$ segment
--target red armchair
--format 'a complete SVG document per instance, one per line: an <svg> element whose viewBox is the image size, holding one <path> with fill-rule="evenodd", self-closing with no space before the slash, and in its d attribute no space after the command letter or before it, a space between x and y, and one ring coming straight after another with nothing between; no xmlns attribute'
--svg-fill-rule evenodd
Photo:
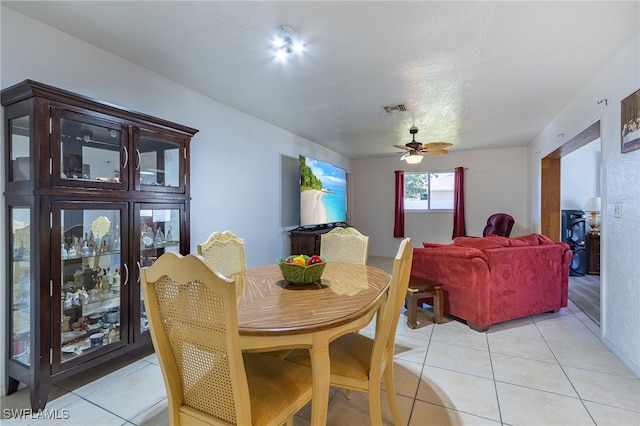
<svg viewBox="0 0 640 426"><path fill-rule="evenodd" d="M424 248L414 249L412 268L412 276L440 282L445 294L445 312L462 319L474 330L485 331L493 324L544 312L555 311L567 306L569 266L571 262L572 253L567 244L554 242L543 235L532 234L514 238L492 236L485 238L461 237L455 239L452 245L423 243Z"/></svg>

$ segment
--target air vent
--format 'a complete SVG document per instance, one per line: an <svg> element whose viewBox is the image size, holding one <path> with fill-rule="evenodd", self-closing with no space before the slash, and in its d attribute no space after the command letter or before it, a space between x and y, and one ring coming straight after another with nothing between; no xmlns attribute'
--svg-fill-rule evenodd
<svg viewBox="0 0 640 426"><path fill-rule="evenodd" d="M393 105L385 106L383 107L386 112L388 113L397 112L401 112L406 111L406 106L403 104L399 104L397 105Z"/></svg>

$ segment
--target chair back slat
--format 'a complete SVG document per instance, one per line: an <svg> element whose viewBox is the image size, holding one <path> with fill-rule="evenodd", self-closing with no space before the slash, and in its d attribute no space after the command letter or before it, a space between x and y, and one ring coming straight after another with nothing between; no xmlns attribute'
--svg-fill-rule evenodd
<svg viewBox="0 0 640 426"><path fill-rule="evenodd" d="M213 268L225 276L229 276L247 270L244 240L238 237L228 230L223 232L216 231L209 236L206 241L197 246L198 254L204 257Z"/></svg>
<svg viewBox="0 0 640 426"><path fill-rule="evenodd" d="M383 316L379 326L376 330L375 340L371 358L371 365L381 365L384 358L385 351L388 351L389 362L392 362L394 344L395 340L395 333L406 295L409 283L413 254L413 249L410 238L405 238L401 242L393 264L392 275L386 303L383 310L377 314Z"/></svg>
<svg viewBox="0 0 640 426"><path fill-rule="evenodd" d="M189 407L234 425L245 415L239 401L249 396L245 372L238 337L237 312L234 282L218 274L208 266L202 257L194 255L183 257L174 253L166 253L151 266L142 270L144 297L153 340L163 372L177 371L170 388L169 403Z"/></svg>
<svg viewBox="0 0 640 426"><path fill-rule="evenodd" d="M368 249L369 237L362 234L356 229L352 227L345 228L337 227L327 233L321 235L320 255L324 257L329 261L358 264L366 265L368 257Z"/></svg>

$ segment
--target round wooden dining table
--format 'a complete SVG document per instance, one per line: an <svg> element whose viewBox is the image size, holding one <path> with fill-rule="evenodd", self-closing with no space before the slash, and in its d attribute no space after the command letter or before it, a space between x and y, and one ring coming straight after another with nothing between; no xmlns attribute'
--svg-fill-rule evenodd
<svg viewBox="0 0 640 426"><path fill-rule="evenodd" d="M328 347L331 341L344 334L359 330L368 325L376 312L385 301L390 282L390 275L381 269L370 266L333 262L328 262L320 280L309 285L295 285L284 280L277 264L262 266L233 275L236 282L238 317L241 347L245 351L268 351L297 348L309 348L312 366L313 386L311 425L326 425L330 383L330 363Z"/></svg>

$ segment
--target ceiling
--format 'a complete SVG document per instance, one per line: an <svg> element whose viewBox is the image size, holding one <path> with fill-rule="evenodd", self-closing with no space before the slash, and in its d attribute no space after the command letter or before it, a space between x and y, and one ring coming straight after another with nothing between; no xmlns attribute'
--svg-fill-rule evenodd
<svg viewBox="0 0 640 426"><path fill-rule="evenodd" d="M486 1L459 2L385 1L372 2L315 1L177 1L102 1L2 1L4 5L155 72L219 101L354 159L401 153L390 145L411 142L409 128L415 124L420 130L415 139L421 142L446 141L454 144L449 151L523 146L535 138L592 77L640 31L640 1L613 2L609 1L564 2ZM271 38L281 25L290 25L308 46L304 56L280 63L269 48ZM405 104L408 111L387 113L383 106Z"/></svg>

